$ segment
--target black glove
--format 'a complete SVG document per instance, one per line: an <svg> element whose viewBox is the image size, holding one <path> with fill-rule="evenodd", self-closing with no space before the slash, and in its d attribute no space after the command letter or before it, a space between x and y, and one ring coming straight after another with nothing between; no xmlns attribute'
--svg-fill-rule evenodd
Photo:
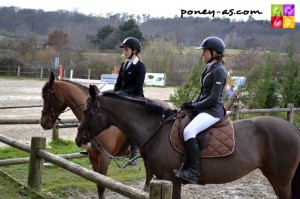
<svg viewBox="0 0 300 199"><path fill-rule="evenodd" d="M194 105L193 102L186 102L182 104L180 108L186 110L193 110L194 109Z"/></svg>

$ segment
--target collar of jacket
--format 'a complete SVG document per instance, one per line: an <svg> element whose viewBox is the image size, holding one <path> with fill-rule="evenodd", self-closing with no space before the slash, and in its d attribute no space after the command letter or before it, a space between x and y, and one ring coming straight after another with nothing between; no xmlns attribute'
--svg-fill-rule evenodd
<svg viewBox="0 0 300 199"><path fill-rule="evenodd" d="M204 72L205 74L209 72L219 66L220 66L221 62L216 61L214 62L208 67L207 66Z"/></svg>
<svg viewBox="0 0 300 199"><path fill-rule="evenodd" d="M139 59L136 55L135 57L128 60L126 61L129 61L128 65L129 63L128 67L129 66L133 63L135 66L139 60Z"/></svg>

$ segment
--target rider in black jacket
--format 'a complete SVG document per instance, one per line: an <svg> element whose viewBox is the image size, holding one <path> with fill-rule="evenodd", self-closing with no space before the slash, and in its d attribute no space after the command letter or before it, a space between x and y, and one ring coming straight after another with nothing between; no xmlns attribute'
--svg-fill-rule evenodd
<svg viewBox="0 0 300 199"><path fill-rule="evenodd" d="M114 91L120 91L125 92L129 95L139 96L144 97L143 91L143 87L146 71L144 63L139 58L138 54L141 50L141 45L139 41L135 38L131 37L125 39L120 47L121 48L123 48L123 53L126 59L126 61L122 63L121 67L120 68L119 73L116 84L115 83Z"/></svg>
<svg viewBox="0 0 300 199"><path fill-rule="evenodd" d="M186 146L186 161L182 170L174 170L175 175L190 183L197 183L200 176L199 166L200 168L200 153L199 147L201 148L197 142L196 137L198 133L200 133L217 122L225 116L226 112L223 105L223 91L226 83L227 75L223 58L225 50L225 44L220 38L213 36L204 39L202 43L198 49L203 49L202 56L203 60L206 64L206 68L202 74L201 83L201 89L199 93L193 101L184 103L181 107L181 109L190 109L197 113L194 119L188 124L184 130L184 138Z"/></svg>
<svg viewBox="0 0 300 199"><path fill-rule="evenodd" d="M122 64L120 68L119 73L116 84L115 83L114 91L125 94L130 95L144 97L143 91L143 87L146 71L145 65L140 59L138 54L141 50L141 44L137 38L131 37L127 37L119 47L123 49L123 53L126 59ZM130 140L131 152L130 159L133 159L128 163L131 165L136 165L137 152L138 150L136 146Z"/></svg>

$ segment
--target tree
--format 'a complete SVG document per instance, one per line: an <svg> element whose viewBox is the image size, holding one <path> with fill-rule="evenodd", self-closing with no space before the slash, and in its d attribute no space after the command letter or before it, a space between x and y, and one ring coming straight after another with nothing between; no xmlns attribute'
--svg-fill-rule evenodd
<svg viewBox="0 0 300 199"><path fill-rule="evenodd" d="M118 28L117 32L119 36L120 41L123 41L125 38L130 37L134 37L141 41L145 40L144 39L142 35L142 33L139 29L139 27L134 19L129 19L129 20L118 26Z"/></svg>
<svg viewBox="0 0 300 199"><path fill-rule="evenodd" d="M157 73L165 73L167 72L177 70L173 67L180 61L179 53L180 54L179 50L179 46L177 46L175 42L169 41L164 40L166 39L160 38L162 39L157 39L151 42L147 45L143 51L143 56L142 56L145 63L147 63L147 69L152 72Z"/></svg>
<svg viewBox="0 0 300 199"><path fill-rule="evenodd" d="M189 75L188 80L188 81L181 86L175 90L174 95L171 94L170 96L170 100L175 106L179 107L182 103L186 102L191 101L199 94L200 86L201 71L203 70L204 66L202 61L200 59L197 64L193 67Z"/></svg>
<svg viewBox="0 0 300 199"><path fill-rule="evenodd" d="M294 103L296 107L300 105L300 91L299 93L300 87L299 83L300 81L300 71L299 62L297 63L293 58L295 51L296 46L295 45L295 41L292 40L288 48L288 59L285 65L284 64L283 76L284 74L282 86L283 90L282 94L283 98L283 105L285 106L289 103Z"/></svg>
<svg viewBox="0 0 300 199"><path fill-rule="evenodd" d="M48 42L47 42L50 47L53 47L60 51L65 48L69 47L70 43L70 40L68 34L65 33L61 30L56 29L48 35Z"/></svg>
<svg viewBox="0 0 300 199"><path fill-rule="evenodd" d="M257 89L254 95L255 97L255 101L258 103L256 108L273 108L279 105L278 94L278 88L279 88L277 80L272 74L273 73L274 59L272 59L272 55L267 55L265 63L265 66L263 67L262 78L257 81Z"/></svg>
<svg viewBox="0 0 300 199"><path fill-rule="evenodd" d="M101 40L105 40L109 35L115 31L115 28L110 25L106 25L104 26L98 30L97 34L96 35L97 39Z"/></svg>
<svg viewBox="0 0 300 199"><path fill-rule="evenodd" d="M274 71L276 59L276 54L270 54L266 53L262 59L262 63L265 63L261 66L260 64L253 66L253 69L248 71L245 90L243 91L243 95L240 96L240 99L244 105L251 109L256 108L273 108L279 105L279 101L278 97L279 93L279 83L274 75ZM259 59L258 55L256 59Z"/></svg>
<svg viewBox="0 0 300 199"><path fill-rule="evenodd" d="M99 29L96 35L91 41L94 45L99 46L100 49L114 49L116 45L120 42L118 38L117 37L115 28L110 25L106 25Z"/></svg>

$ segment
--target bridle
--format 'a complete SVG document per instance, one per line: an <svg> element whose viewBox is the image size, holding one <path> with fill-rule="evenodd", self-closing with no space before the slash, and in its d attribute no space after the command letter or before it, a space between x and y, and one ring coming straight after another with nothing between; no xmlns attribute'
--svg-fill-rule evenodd
<svg viewBox="0 0 300 199"><path fill-rule="evenodd" d="M41 112L45 114L48 114L48 119L51 121L55 122L57 120L62 124L63 124L60 118L59 119L59 115L70 110L71 109L67 109L59 112L55 110L54 111L53 104L55 104L57 102L63 105L63 103L59 99L56 94L55 90L55 86L54 83L52 87L48 86L48 87L44 95L46 95L47 92L50 92L50 97L49 104L46 108L46 111L43 106L43 110ZM77 108L86 104L80 104L76 106L74 107ZM50 90L50 91L47 90L51 89Z"/></svg>
<svg viewBox="0 0 300 199"><path fill-rule="evenodd" d="M78 126L78 131L81 131L83 135L83 138L87 140L89 142L91 142L93 138L90 137L91 122L88 123L88 125L83 126L81 121ZM83 112L83 113L90 109L92 109L92 113L90 114L94 115L95 113L94 108L95 110L95 108L99 110L99 114L98 112L97 117L101 118L100 117L100 102L98 102L97 107L93 106L91 107L93 108L88 108L90 107L89 105L91 102L91 98L89 98L88 101L86 108Z"/></svg>
<svg viewBox="0 0 300 199"><path fill-rule="evenodd" d="M91 138L90 134L91 124L92 123L88 123L88 125L83 126L81 122L78 126L78 131L81 131L83 135L83 137L86 141L91 143L97 150L114 161L119 168L124 168L134 159L136 159L140 157L141 156L138 156L132 159L125 161L124 162L124 157L120 157L112 155L105 149L97 137ZM98 118L100 118L100 110L101 110L100 106L100 102L98 102L97 107L93 106L92 107L93 110L91 114L94 115L95 113L94 108L98 109L99 111L97 115ZM89 109L89 104L91 99L89 98L87 107L85 110L85 111ZM121 160L122 164L119 163Z"/></svg>

